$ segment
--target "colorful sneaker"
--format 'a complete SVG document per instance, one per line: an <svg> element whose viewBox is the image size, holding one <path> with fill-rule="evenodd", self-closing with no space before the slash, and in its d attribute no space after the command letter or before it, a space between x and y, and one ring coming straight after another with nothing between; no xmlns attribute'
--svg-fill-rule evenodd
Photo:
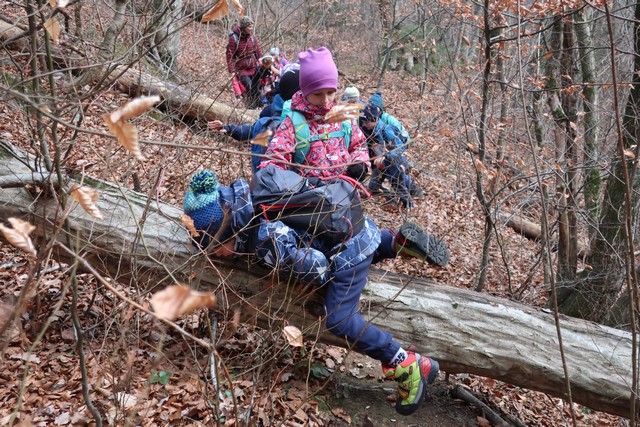
<svg viewBox="0 0 640 427"><path fill-rule="evenodd" d="M395 250L398 255L409 256L418 258L439 266L444 266L448 263L450 255L448 250L443 242L423 231L423 229L413 222L405 222L401 227L395 239Z"/></svg>
<svg viewBox="0 0 640 427"><path fill-rule="evenodd" d="M393 379L398 382L398 399L396 402L396 411L403 415L409 415L415 412L426 398L427 394L427 386L435 381L439 370L439 365L437 361L413 352L407 352L408 356L407 359L395 367L383 366L383 371L386 378Z"/></svg>

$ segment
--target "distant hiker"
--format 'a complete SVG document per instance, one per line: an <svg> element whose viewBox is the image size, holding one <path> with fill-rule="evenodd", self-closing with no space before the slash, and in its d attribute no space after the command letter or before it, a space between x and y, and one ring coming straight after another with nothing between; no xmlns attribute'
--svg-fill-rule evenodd
<svg viewBox="0 0 640 427"><path fill-rule="evenodd" d="M274 64L273 57L269 55L265 55L259 59L260 65L257 66L251 81L251 89L249 97L252 100L250 108L254 108L263 107L271 102L272 96L271 92L275 87L276 74L279 75L279 70L275 69L273 65Z"/></svg>
<svg viewBox="0 0 640 427"><path fill-rule="evenodd" d="M330 192L329 185L333 185L357 198L359 193L343 179L331 184L318 179L306 179L295 173L268 165L255 174L250 187L245 180L236 180L228 187L219 185L215 173L203 170L191 178L184 200L184 211L192 218L200 236L194 239L199 246L213 256L226 257L252 253L260 263L277 271L283 276L299 284L309 286L318 294L324 294L325 325L328 330L369 356L381 362L385 377L398 381L398 398L395 409L401 414L408 415L416 411L427 396L427 385L433 383L439 371L438 362L414 352L403 349L389 333L364 320L359 312L359 302L372 263L401 255L418 257L438 265L446 265L449 255L442 242L426 234L415 223L405 223L399 231L391 230L380 231L374 222L359 211L344 223L354 225L347 237L336 244L334 239L312 230L320 216L306 215L312 217L307 225L292 226L290 222L301 218L293 208L291 217L275 211L276 217L269 219L259 210L263 203L273 197L282 203L297 194L287 190L294 189L302 194L325 194ZM349 215L354 210L345 208L342 213Z"/></svg>
<svg viewBox="0 0 640 427"><path fill-rule="evenodd" d="M412 414L426 397L426 386L435 380L439 364L434 360L403 349L390 334L364 321L359 312L358 301L365 286L370 265L374 262L404 254L417 257L439 265L446 265L449 256L444 244L412 222L404 223L399 230L380 230L372 220L364 216L360 230L354 229L352 238L337 245L328 244L321 235L304 237L306 233L298 234L293 247L303 248L305 241L324 256L331 275L326 285L325 308L327 315L325 321L327 329L338 336L344 337L361 351L382 363L384 376L397 380L399 397L395 409L402 414ZM334 107L338 82L338 72L330 51L325 46L316 50L310 49L298 55L300 66L300 90L293 95L291 109L271 140L265 154L266 158L258 167L273 173L273 169L293 170L315 182L345 179L344 175L363 180L369 166L368 148L362 131L354 120L335 123L328 123L323 117ZM284 260L283 254L275 254L274 260ZM260 169L253 178L259 177L263 173ZM294 259L307 259L298 254Z"/></svg>
<svg viewBox="0 0 640 427"><path fill-rule="evenodd" d="M409 168L409 162L404 154L407 143L398 128L393 125L384 123L380 118L382 110L372 104L368 104L361 113L360 125L367 138L370 156L373 160L374 166L368 188L372 193L383 194L382 182L388 178L393 188L393 198L397 197L405 208L413 207L412 197L418 198L423 196L422 191L413 182L407 172Z"/></svg>
<svg viewBox="0 0 640 427"><path fill-rule="evenodd" d="M401 122L397 118L386 111L385 108L381 92L377 91L370 97L367 103L375 106L379 108L381 112L380 119L383 123L395 126L400 131L401 135L406 141L406 145L409 146L411 143L411 138L408 132Z"/></svg>
<svg viewBox="0 0 640 427"><path fill-rule="evenodd" d="M344 91L340 101L344 103L359 103L366 105L360 98L360 93L358 89L354 86L350 84Z"/></svg>
<svg viewBox="0 0 640 427"><path fill-rule="evenodd" d="M274 60L274 68L278 70L276 74L276 85L277 87L282 70L285 66L289 64L288 60L282 55L278 47L272 47L270 50L270 54Z"/></svg>
<svg viewBox="0 0 640 427"><path fill-rule="evenodd" d="M252 124L229 124L225 125L222 121L216 120L209 122L208 126L210 130L217 131L224 133L238 141L245 141L254 140L260 134L269 130L275 133L276 130L281 121L281 116L284 102L290 100L292 95L299 90L299 71L290 71L283 77L271 103L263 109L258 120ZM254 173L263 159L262 155L266 152L266 146L262 143L251 143L251 166Z"/></svg>
<svg viewBox="0 0 640 427"><path fill-rule="evenodd" d="M278 69L280 69L286 65L290 63L289 62L281 53L279 48L277 47L272 47L270 50L270 55L274 56L274 61Z"/></svg>
<svg viewBox="0 0 640 427"><path fill-rule="evenodd" d="M259 61L263 54L257 37L253 34L254 30L254 23L251 18L244 16L239 20L239 25L235 26L229 36L226 52L226 57L229 73L233 74L239 84L233 88L237 96L236 88L244 90L241 95L249 93L252 89L251 85L252 79Z"/></svg>

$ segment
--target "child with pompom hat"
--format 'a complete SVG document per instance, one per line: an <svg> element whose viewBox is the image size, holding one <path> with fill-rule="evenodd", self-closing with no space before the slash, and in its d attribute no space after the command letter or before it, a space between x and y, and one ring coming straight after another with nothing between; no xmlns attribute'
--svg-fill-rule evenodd
<svg viewBox="0 0 640 427"><path fill-rule="evenodd" d="M381 362L385 376L397 380L399 397L396 403L396 411L405 415L413 413L425 399L427 386L434 381L439 371L438 362L428 357L403 349L391 334L364 320L359 311L359 302L372 263L401 255L414 256L438 265L446 265L449 255L446 246L436 238L425 233L414 223L406 223L398 230L380 230L372 220L364 215L361 229L346 241L328 244L322 235L309 236L308 230L297 230L285 224L285 219L269 220L261 215L254 215L252 197L247 183L241 179L234 181L230 187L220 186L212 171L202 171L192 178L185 197L184 210L193 220L196 228L207 240L198 237L197 243L210 254L221 257L237 254L254 254L259 262L280 272L302 284L316 286L324 295L325 327L338 337L345 339L360 351ZM263 174L278 177L272 181L287 188L297 188L301 185L309 185L308 180L291 171L282 171L271 164L257 172L251 187L255 189L255 182Z"/></svg>

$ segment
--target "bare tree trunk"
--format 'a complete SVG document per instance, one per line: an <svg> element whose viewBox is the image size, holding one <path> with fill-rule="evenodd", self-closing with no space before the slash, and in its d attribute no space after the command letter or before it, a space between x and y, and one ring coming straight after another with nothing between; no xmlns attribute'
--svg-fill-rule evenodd
<svg viewBox="0 0 640 427"><path fill-rule="evenodd" d="M180 27L179 22L182 15L182 0L153 0L151 4L151 19L152 25L148 31L153 34L153 46L151 50L157 57L159 61L164 67L166 71L170 71L177 63L180 46Z"/></svg>
<svg viewBox="0 0 640 427"><path fill-rule="evenodd" d="M557 280L559 284L566 285L576 279L577 256L576 208L577 192L576 193L577 148L575 144L577 115L575 109L576 101L575 96L565 89L564 82L568 76L574 76L572 24L568 19L557 19L553 26L550 44L551 51L558 53L550 58L547 66L548 88L550 92L548 96L548 103L555 122L554 134L556 154L556 163L561 167L556 176L556 198L558 214L558 253Z"/></svg>
<svg viewBox="0 0 640 427"><path fill-rule="evenodd" d="M391 50L394 43L392 42L394 19L394 15L393 10L395 3L393 0L379 0L378 7L381 19L383 31L383 40L385 40L385 54L380 65L380 76L377 82L376 89L380 90L383 82L387 67L389 66L390 59L392 54Z"/></svg>
<svg viewBox="0 0 640 427"><path fill-rule="evenodd" d="M584 164L584 192L585 206L589 221L593 226L588 229L591 242L597 232L599 198L602 182L599 164L600 157L599 136L599 89L596 83L596 70L590 20L591 14L587 8L579 10L576 14L576 21L574 26L576 34L576 41L579 47L580 69L581 73L584 117L583 116L585 157Z"/></svg>
<svg viewBox="0 0 640 427"><path fill-rule="evenodd" d="M473 373L561 397L564 378L553 317L549 313L510 301L421 279L375 271L370 274L367 293L363 297L364 311L371 322L388 330L401 342L414 343L419 352L438 358L444 371ZM324 342L346 346L346 342L324 331L316 318L302 309L304 296L291 291L291 284L275 283L269 272L259 268L247 257L229 263L207 258L195 251L180 220L181 210L158 201L150 201L144 195L85 177L84 185L94 182L99 188L100 198L96 205L108 218L98 222L77 206L70 210L67 221L76 253L89 260L96 269L118 281L141 287L162 287L181 281L195 287L216 289L226 297L226 306L251 307L242 311L245 320L252 319L262 325L282 325L286 322L297 326L311 337L319 333ZM575 319L561 318L561 324L574 401L596 410L627 416L629 404L628 384L632 374L631 358L632 340L630 333ZM40 182L59 185L36 171L35 160L8 144L0 143L0 217L21 217L36 225L36 241L44 243L56 238L66 244L66 235L59 226L62 220L55 198L47 198L44 192L35 194L23 186ZM62 261L73 262L61 250L56 256ZM63 177L67 186L77 182Z"/></svg>
<svg viewBox="0 0 640 427"><path fill-rule="evenodd" d="M598 230L592 243L591 257L586 261L592 266L592 270L585 270L579 283L563 292L561 303L561 311L566 314L596 321L606 320L608 324L629 325L629 318L633 318L634 310L630 307L622 310L616 302L619 298L621 290L626 281L636 279L627 275L626 268L631 258L625 254L633 249L629 247L625 224L628 208L631 212L630 217L633 222L630 228L632 232L637 228L637 210L638 198L627 201L625 172L633 186L633 193L637 194L639 184L636 180L638 148L640 137L640 76L635 71L632 75L632 87L626 102L626 107L622 116L622 142L624 149L635 152L632 159L622 152L617 152L610 164L610 177L608 178L600 210ZM635 21L633 21L633 40L635 52L633 70L640 69L640 2L635 7ZM638 305L635 299L626 297L626 301Z"/></svg>
<svg viewBox="0 0 640 427"><path fill-rule="evenodd" d="M490 99L492 95L490 84L492 70L493 58L491 34L492 34L489 9L490 5L490 0L485 0L484 5L484 40L484 65L482 89L482 101L481 114L478 126L478 141L479 147L478 160L483 168L486 157L486 135L488 127L489 107ZM491 214L491 195L487 193L483 185L483 170L476 164L475 177L476 196L482 208L485 221L484 229L483 250L475 287L476 291L482 291L485 285L489 264L489 254L494 228L494 223Z"/></svg>
<svg viewBox="0 0 640 427"><path fill-rule="evenodd" d="M75 87L81 87L90 82L97 80L102 73L104 67L109 65L115 56L115 45L117 36L122 30L126 22L125 17L125 9L129 0L114 0L113 13L113 18L111 24L106 32L97 54L97 60L93 67L87 68L80 77L74 84Z"/></svg>

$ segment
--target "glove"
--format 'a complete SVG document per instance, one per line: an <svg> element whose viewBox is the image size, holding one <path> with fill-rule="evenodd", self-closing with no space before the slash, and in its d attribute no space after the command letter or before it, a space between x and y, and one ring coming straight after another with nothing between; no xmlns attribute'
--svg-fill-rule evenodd
<svg viewBox="0 0 640 427"><path fill-rule="evenodd" d="M367 176L368 171L366 165L363 163L357 163L351 165L347 167L346 175L363 183Z"/></svg>

